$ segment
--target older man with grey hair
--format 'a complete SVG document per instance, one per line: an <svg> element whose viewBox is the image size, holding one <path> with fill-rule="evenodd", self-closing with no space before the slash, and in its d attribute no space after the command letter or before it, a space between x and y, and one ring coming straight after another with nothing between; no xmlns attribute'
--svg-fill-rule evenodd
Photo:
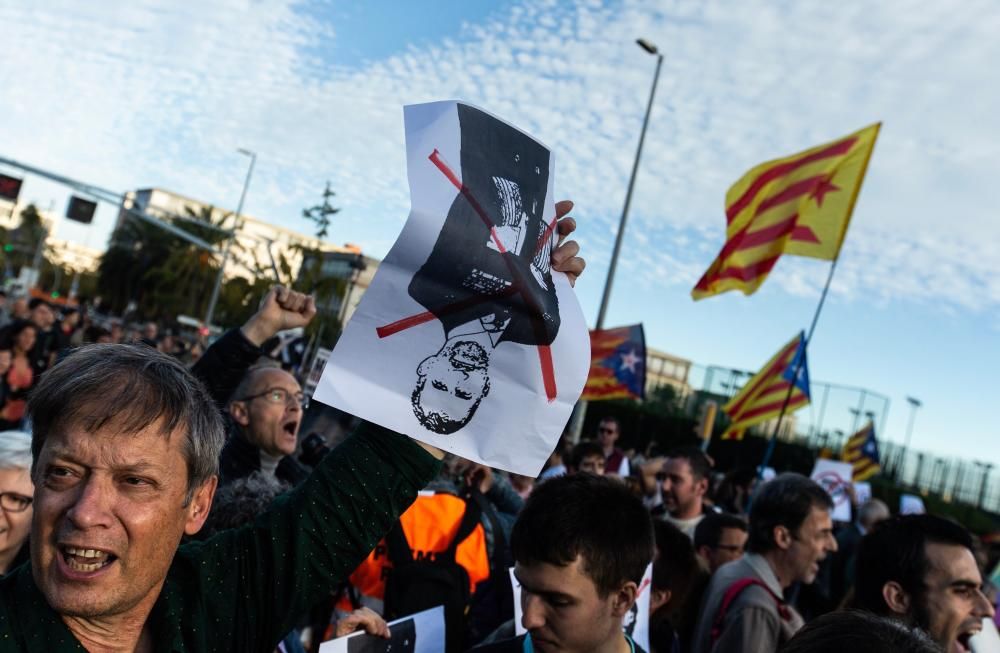
<svg viewBox="0 0 1000 653"><path fill-rule="evenodd" d="M30 562L0 579L0 653L106 651L256 651L270 653L303 613L356 568L438 471L443 452L372 424L364 424L333 453L324 458L304 483L280 498L251 525L218 534L206 542L179 545L183 536L197 534L206 520L218 482L218 459L226 437L219 407L200 381L175 359L143 345L102 345L82 347L45 373L30 397L34 488ZM312 301L278 291L265 302L266 324L293 327L307 322ZM573 241L556 247L551 266L575 278L585 267ZM219 380L216 390L237 385L242 371ZM560 235L573 231L572 221L561 224ZM248 328L251 344L262 334Z"/></svg>
<svg viewBox="0 0 1000 653"><path fill-rule="evenodd" d="M891 516L888 506L880 499L870 499L862 504L857 511L856 520L839 531L836 535L838 550L831 558L830 575L830 601L833 606L839 605L848 594L853 585L855 565L858 547L862 538L874 527Z"/></svg>

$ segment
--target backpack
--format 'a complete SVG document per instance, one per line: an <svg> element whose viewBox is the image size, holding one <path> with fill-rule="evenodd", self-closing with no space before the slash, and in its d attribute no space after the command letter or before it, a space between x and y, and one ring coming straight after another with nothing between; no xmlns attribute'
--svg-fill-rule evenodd
<svg viewBox="0 0 1000 653"><path fill-rule="evenodd" d="M410 615L440 605L444 606L446 633L446 650L450 653L463 650L465 635L465 617L470 601L469 574L455 559L456 550L463 541L470 536L480 521L481 512L478 503L467 501L465 511L455 536L447 549L432 556L415 558L399 521L386 536L387 554L393 570L386 577L384 599L384 617L388 621Z"/></svg>

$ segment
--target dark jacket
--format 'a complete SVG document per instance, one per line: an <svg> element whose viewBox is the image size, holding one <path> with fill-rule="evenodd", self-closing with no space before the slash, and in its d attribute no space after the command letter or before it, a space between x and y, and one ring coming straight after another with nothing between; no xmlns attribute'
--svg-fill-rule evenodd
<svg viewBox="0 0 1000 653"><path fill-rule="evenodd" d="M247 526L222 532L208 540L180 546L148 620L156 653L232 652L272 653L280 640L294 627L296 618L327 595L329 588L345 580L437 472L440 464L410 439L366 423L355 434L322 461L307 481L294 491L278 498L269 510ZM0 580L0 653L81 653L85 652L35 584L29 563Z"/></svg>

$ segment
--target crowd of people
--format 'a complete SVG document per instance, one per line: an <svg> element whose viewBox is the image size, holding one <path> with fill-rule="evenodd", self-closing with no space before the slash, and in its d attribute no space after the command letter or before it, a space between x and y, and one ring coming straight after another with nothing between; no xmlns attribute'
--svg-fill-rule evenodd
<svg viewBox="0 0 1000 653"><path fill-rule="evenodd" d="M648 592L649 649L657 653L708 653L794 651L965 651L995 616L995 591L984 580L984 560L973 536L957 523L931 515L894 516L878 498L855 507L854 522L835 525L828 493L807 477L785 472L763 483L741 469L723 475L700 447L683 445L659 455L629 456L619 448L621 422L602 418L591 441L561 440L537 479L511 475L457 457L370 423L360 422L342 442L321 432L301 434L308 399L295 375L261 350L280 331L306 326L317 312L312 297L275 287L248 322L209 345L160 336L153 322L130 334L119 322L101 324L82 309L57 310L43 299L16 299L3 308L0 343L3 402L0 473L0 651L317 651L322 641L361 630L381 639L391 636L387 622L441 604L447 623L441 651L640 651L633 636L639 598ZM571 240L556 249L552 265L575 278L584 267ZM514 621L515 594L520 596L521 636Z"/></svg>

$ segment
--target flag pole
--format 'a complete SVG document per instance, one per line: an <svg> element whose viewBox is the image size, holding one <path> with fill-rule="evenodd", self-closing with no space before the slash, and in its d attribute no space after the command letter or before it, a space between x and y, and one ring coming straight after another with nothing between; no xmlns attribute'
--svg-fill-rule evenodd
<svg viewBox="0 0 1000 653"><path fill-rule="evenodd" d="M793 382L787 394L760 467L759 478L763 478L763 471L772 457L781 423L795 387L794 382L797 378L804 356L797 362L793 374ZM806 349L811 341L833 277L839 258L844 238L846 238L846 225L841 238L841 242L833 261L805 341ZM858 182L854 188L847 212L848 219L852 216L874 147L874 140L864 160ZM876 140L882 124L878 122L875 137Z"/></svg>
<svg viewBox="0 0 1000 653"><path fill-rule="evenodd" d="M772 458L780 428L782 422L796 385L795 384L803 363L806 359L805 354L801 357L797 357L791 383L776 421L775 426L758 471L758 478L763 478L764 469ZM802 347L807 350L808 346L811 341L839 260L839 250L838 255L833 261L813 317L810 327Z"/></svg>

